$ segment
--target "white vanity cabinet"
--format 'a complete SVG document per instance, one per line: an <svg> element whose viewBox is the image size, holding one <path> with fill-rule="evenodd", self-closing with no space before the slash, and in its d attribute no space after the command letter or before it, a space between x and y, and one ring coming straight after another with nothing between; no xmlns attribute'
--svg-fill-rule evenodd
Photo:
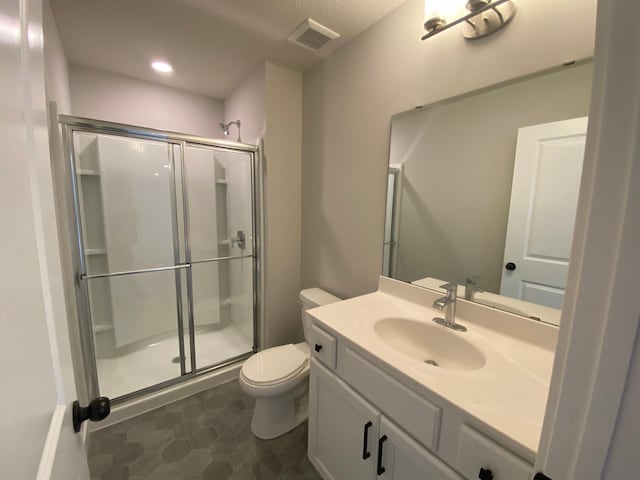
<svg viewBox="0 0 640 480"><path fill-rule="evenodd" d="M382 413L314 358L311 362L310 385L309 458L325 480L418 480L462 480L462 478L381 414Z"/></svg>
<svg viewBox="0 0 640 480"><path fill-rule="evenodd" d="M315 358L311 358L311 365L309 395L309 432L308 453L311 461L326 480L361 479L374 479L375 458L374 445L379 425L380 412L353 391L344 383L323 367Z"/></svg>
<svg viewBox="0 0 640 480"><path fill-rule="evenodd" d="M496 440L496 434L450 403L424 391L420 394L397 377L383 370L375 359L366 357L353 343L314 324L315 338L323 348L312 351L309 398L309 458L325 480L530 480L533 475L533 465Z"/></svg>
<svg viewBox="0 0 640 480"><path fill-rule="evenodd" d="M382 444L381 466L385 470L375 478L387 480L462 480L462 478L436 457L406 434L397 426L385 417L381 416L379 435L379 441L384 440Z"/></svg>

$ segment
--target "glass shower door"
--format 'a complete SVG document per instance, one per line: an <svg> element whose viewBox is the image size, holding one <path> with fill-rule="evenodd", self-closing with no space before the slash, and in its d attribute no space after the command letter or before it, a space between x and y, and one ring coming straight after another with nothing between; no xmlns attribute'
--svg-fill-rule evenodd
<svg viewBox="0 0 640 480"><path fill-rule="evenodd" d="M255 230L255 147L221 145L216 141L129 126L61 116L70 161L78 250L76 295L89 392L121 400L148 393L249 356L256 349L257 297L257 264Z"/></svg>
<svg viewBox="0 0 640 480"><path fill-rule="evenodd" d="M185 354L182 320L185 315L181 286L186 282L186 266L180 265L173 150L169 143L88 132L73 132L73 143L78 211L80 217L82 253L89 306L99 390L105 396L120 397L176 378L185 373L184 363L179 362Z"/></svg>
<svg viewBox="0 0 640 480"><path fill-rule="evenodd" d="M224 363L254 351L254 287L255 277L253 215L252 155L248 153L202 145L186 144L184 148L184 195L186 203L187 242L187 262L191 264L189 282L192 304L190 322L194 332L192 347L192 363L199 370Z"/></svg>

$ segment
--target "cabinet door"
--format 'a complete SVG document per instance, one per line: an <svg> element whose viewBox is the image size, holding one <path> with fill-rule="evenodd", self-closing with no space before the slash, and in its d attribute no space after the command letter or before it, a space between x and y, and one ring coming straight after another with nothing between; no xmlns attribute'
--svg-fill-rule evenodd
<svg viewBox="0 0 640 480"><path fill-rule="evenodd" d="M377 471L379 480L464 480L459 475L429 452L382 415L380 423L379 443L381 451L379 465L381 469Z"/></svg>
<svg viewBox="0 0 640 480"><path fill-rule="evenodd" d="M312 357L310 376L309 459L325 480L373 480L375 476L376 447L380 413L320 363Z"/></svg>

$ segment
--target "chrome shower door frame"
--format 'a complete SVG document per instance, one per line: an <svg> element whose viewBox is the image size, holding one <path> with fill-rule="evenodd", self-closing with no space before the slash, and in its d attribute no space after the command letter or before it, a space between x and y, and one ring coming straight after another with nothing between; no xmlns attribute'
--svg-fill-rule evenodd
<svg viewBox="0 0 640 480"><path fill-rule="evenodd" d="M70 245L72 262L73 280L78 318L79 349L84 363L84 380L89 399L100 396L96 355L88 287L88 280L95 278L113 277L138 273L175 270L178 338L180 361L180 376L121 396L111 402L116 404L161 390L204 374L226 367L246 358L256 352L260 343L261 283L262 244L260 219L262 210L260 189L260 150L258 146L104 121L64 115L59 115L58 120L61 130L64 153L64 161L68 163L68 179L72 195L68 197L68 211L74 214L67 220L74 242ZM167 144L171 166L171 214L175 265L103 274L88 275L85 253L79 188L73 136L75 132L102 134L135 139L159 141ZM189 234L189 219L188 192L186 186L185 149L187 145L222 149L250 155L251 222L253 231L252 244L253 249L251 255L226 256L192 262ZM192 265L206 261L220 261L252 257L253 305L253 346L251 351L216 364L198 368L196 363L195 324L193 309ZM190 369L186 368L186 349L184 343L184 313L181 269L186 271L187 322L189 330L190 356ZM181 196L176 193L176 162L180 162ZM184 231L184 262L180 257L179 229ZM183 209L182 225L177 211L181 204ZM175 148L180 150L180 158L176 159Z"/></svg>

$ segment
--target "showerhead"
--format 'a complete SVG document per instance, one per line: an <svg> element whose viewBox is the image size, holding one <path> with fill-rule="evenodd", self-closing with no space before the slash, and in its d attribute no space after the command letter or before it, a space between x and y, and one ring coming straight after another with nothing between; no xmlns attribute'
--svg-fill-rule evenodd
<svg viewBox="0 0 640 480"><path fill-rule="evenodd" d="M241 142L240 128L241 124L240 120L235 120L237 121L231 121L226 124L221 122L219 124L225 136L228 136L230 132L229 133L229 128L232 124L233 125L237 126L238 130L238 135L237 142Z"/></svg>

